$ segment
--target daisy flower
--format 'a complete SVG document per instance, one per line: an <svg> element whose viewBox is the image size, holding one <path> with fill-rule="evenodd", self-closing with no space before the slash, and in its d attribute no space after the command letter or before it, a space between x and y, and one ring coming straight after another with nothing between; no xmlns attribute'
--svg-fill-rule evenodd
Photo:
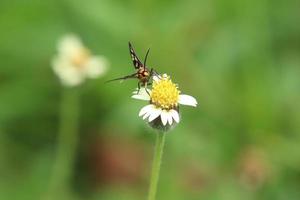
<svg viewBox="0 0 300 200"><path fill-rule="evenodd" d="M63 37L58 43L58 53L53 59L52 63L52 67L55 73L61 81L63 85L73 87L71 86L76 86L84 82L86 78L96 78L102 75L106 72L108 66L108 62L106 58L102 56L98 56L92 55L89 49L83 45L82 41L78 37L74 35L70 34Z"/></svg>
<svg viewBox="0 0 300 200"><path fill-rule="evenodd" d="M189 95L182 94L177 85L172 82L170 78L166 73L161 76L154 76L153 78L152 89L142 88L133 92L132 98L149 101L149 104L143 107L139 112L139 116L148 121L151 127L155 128L160 130L167 131L176 124L180 122L179 108L179 104L197 107L197 102L195 98Z"/></svg>

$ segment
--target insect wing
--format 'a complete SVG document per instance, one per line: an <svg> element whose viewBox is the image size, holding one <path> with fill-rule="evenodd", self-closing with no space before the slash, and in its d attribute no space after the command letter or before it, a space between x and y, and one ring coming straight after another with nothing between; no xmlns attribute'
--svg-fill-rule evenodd
<svg viewBox="0 0 300 200"><path fill-rule="evenodd" d="M129 49L132 61L133 61L133 66L134 64L135 69L139 69L143 67L143 64L142 63L137 56L130 42L129 43Z"/></svg>

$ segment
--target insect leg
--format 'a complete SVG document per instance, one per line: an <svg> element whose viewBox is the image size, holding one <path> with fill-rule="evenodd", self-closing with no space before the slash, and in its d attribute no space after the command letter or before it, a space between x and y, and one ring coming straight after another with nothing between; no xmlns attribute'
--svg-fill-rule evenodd
<svg viewBox="0 0 300 200"><path fill-rule="evenodd" d="M153 77L154 75L158 77L160 79L161 79L160 76L160 75L157 71L152 68L151 68L150 72L150 76L149 77ZM151 78L149 78L149 79L150 79Z"/></svg>
<svg viewBox="0 0 300 200"><path fill-rule="evenodd" d="M140 87L141 82L139 80L138 85L138 89L137 93L138 95L141 87L141 85Z"/></svg>
<svg viewBox="0 0 300 200"><path fill-rule="evenodd" d="M155 75L159 77L159 73L155 70L152 68L151 67L152 75Z"/></svg>
<svg viewBox="0 0 300 200"><path fill-rule="evenodd" d="M145 85L145 89L148 95L150 96L150 94L147 89L148 82L146 82ZM151 84L150 82L149 85Z"/></svg>
<svg viewBox="0 0 300 200"><path fill-rule="evenodd" d="M152 68L151 67L150 74L150 78L153 74L154 69Z"/></svg>

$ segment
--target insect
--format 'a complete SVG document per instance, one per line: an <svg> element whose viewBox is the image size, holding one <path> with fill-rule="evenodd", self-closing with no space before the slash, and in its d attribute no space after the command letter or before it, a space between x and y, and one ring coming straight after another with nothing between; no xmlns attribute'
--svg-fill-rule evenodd
<svg viewBox="0 0 300 200"><path fill-rule="evenodd" d="M138 94L141 87L142 86L144 86L146 88L148 87L146 86L151 84L151 82L150 81L152 76L155 74L159 74L152 68L150 70L150 68L146 66L146 63L150 48L147 50L143 64L137 56L130 42L129 43L129 50L130 54L134 67L136 70L136 72L132 74L122 77L114 79L107 81L108 82L120 80L124 80L133 78L137 78L139 80L138 83ZM145 91L149 94L147 90Z"/></svg>

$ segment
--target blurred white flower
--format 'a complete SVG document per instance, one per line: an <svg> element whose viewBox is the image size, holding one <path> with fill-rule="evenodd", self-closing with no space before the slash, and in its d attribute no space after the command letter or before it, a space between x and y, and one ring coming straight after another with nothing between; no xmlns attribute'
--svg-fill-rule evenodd
<svg viewBox="0 0 300 200"><path fill-rule="evenodd" d="M61 81L63 85L73 87L71 86L76 86L84 82L86 78L96 78L103 75L106 71L108 67L108 60L103 56L96 56L92 55L90 51L83 45L81 40L75 35L70 34L63 37L58 43L58 54L53 59L52 63L52 67L54 71Z"/></svg>
<svg viewBox="0 0 300 200"><path fill-rule="evenodd" d="M153 79L152 89L142 88L133 92L132 98L149 101L151 104L144 106L140 111L138 115L144 119L148 119L149 124L154 128L164 131L168 130L175 125L180 122L179 109L179 104L192 106L195 107L197 106L197 102L195 98L191 96L183 94L178 90L178 86L172 82L168 75L165 74L161 76L154 76Z"/></svg>

